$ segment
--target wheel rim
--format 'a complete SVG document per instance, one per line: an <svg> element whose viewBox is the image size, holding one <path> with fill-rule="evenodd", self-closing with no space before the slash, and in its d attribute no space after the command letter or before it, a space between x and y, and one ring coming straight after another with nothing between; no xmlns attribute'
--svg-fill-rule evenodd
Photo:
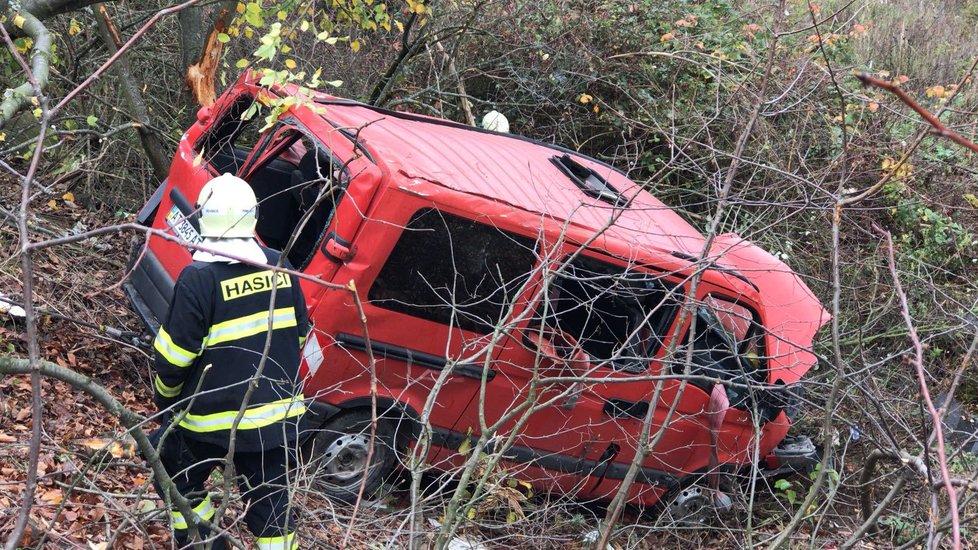
<svg viewBox="0 0 978 550"><path fill-rule="evenodd" d="M345 481L361 476L366 468L369 449L369 438L359 434L355 435L342 434L329 445L322 454L322 473L331 478L340 481ZM378 458L375 444L374 462Z"/></svg>
<svg viewBox="0 0 978 550"><path fill-rule="evenodd" d="M701 487L695 486L691 486L683 489L667 506L667 510L672 521L687 524L702 524L706 522L711 511L710 504L710 499L708 495Z"/></svg>

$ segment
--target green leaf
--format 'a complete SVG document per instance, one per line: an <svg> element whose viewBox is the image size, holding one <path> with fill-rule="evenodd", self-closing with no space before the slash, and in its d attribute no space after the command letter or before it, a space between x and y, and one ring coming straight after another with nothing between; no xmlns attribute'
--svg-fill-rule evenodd
<svg viewBox="0 0 978 550"><path fill-rule="evenodd" d="M248 66L249 62L247 59L242 58L237 61L235 65L238 68L244 68Z"/></svg>
<svg viewBox="0 0 978 550"><path fill-rule="evenodd" d="M774 487L776 489L783 491L791 487L791 482L785 479L780 479L775 482Z"/></svg>
<svg viewBox="0 0 978 550"><path fill-rule="evenodd" d="M99 118L94 115L89 115L86 120L88 125L93 127L97 125L98 119Z"/></svg>
<svg viewBox="0 0 978 550"><path fill-rule="evenodd" d="M334 87L339 87L343 85L343 81L341 80L334 80L326 82L327 85Z"/></svg>
<svg viewBox="0 0 978 550"><path fill-rule="evenodd" d="M225 33L222 32L217 35L217 38L220 43L228 43L230 40L230 36Z"/></svg>

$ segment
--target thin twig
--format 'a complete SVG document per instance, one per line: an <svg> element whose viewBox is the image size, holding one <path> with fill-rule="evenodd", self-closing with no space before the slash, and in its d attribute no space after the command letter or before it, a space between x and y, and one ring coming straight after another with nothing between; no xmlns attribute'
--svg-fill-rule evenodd
<svg viewBox="0 0 978 550"><path fill-rule="evenodd" d="M895 95L904 103L916 112L933 127L932 133L939 136L945 137L973 151L978 153L978 145L962 136L945 125L934 115L920 105L902 89L893 83L876 78L866 73L860 73L855 76L865 85L878 87Z"/></svg>
<svg viewBox="0 0 978 550"><path fill-rule="evenodd" d="M953 542L953 548L957 550L961 549L960 523L957 494L953 486L947 463L941 417L933 403L927 385L927 379L923 363L923 347L915 328L910 314L907 296L904 291L897 272L894 254L894 248L891 234L874 224L874 230L883 235L887 243L887 252L890 272L894 283L894 290L899 298L901 306L901 313L909 331L909 336L914 349L914 356L911 361L916 371L922 397L933 422L933 429L936 434L937 455L939 468L948 496L951 519ZM937 517L933 517L933 521L937 522Z"/></svg>

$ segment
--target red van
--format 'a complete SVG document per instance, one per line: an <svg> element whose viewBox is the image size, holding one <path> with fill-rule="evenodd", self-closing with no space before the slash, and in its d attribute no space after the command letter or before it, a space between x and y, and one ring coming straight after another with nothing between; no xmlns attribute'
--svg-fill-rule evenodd
<svg viewBox="0 0 978 550"><path fill-rule="evenodd" d="M775 468L815 449L794 439L783 445L791 422L791 391L814 363L811 338L829 317L805 283L780 260L731 233L715 239L704 262L699 260L706 238L667 206L615 168L562 147L425 116L390 111L318 93L292 103L275 124L261 132L272 98L297 97L298 88L265 88L247 73L210 108L205 108L181 140L169 176L139 213L139 222L194 244L200 240L192 213L199 189L213 176L231 171L251 183L260 202L257 233L266 246L284 250L296 270L356 290L367 320L363 324L351 293L302 280L314 329L304 349L305 396L314 398L310 415L320 430L313 443L327 494L341 499L354 497L364 474L371 492L411 449L427 448L425 463L446 470L462 463L458 449L495 426L488 450L501 452L514 477L585 500L613 497L632 461L643 420L650 414L655 447L644 461L629 499L634 503L652 505L671 490L682 509L697 508L704 493L687 486L709 468L712 456L721 466L763 463ZM152 331L166 310L176 276L192 259L186 245L153 235L133 251L133 272L125 285L132 304ZM375 374L379 445L367 467L372 368Z"/></svg>

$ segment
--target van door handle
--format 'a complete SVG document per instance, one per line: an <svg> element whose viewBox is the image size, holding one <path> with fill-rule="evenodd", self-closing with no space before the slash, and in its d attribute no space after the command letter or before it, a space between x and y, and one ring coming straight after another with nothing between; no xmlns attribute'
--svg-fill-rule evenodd
<svg viewBox="0 0 978 550"><path fill-rule="evenodd" d="M330 232L325 238L321 248L322 253L330 260L337 263L344 263L350 261L355 254L355 249L350 241L345 240L334 232Z"/></svg>

